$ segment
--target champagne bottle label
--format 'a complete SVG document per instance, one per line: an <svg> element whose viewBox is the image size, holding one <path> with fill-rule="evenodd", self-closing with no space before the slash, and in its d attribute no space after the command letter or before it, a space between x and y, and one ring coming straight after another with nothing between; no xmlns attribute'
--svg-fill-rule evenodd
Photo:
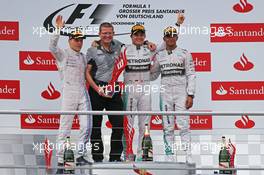
<svg viewBox="0 0 264 175"><path fill-rule="evenodd" d="M148 152L148 156L149 158L153 158L153 153L152 149L149 149Z"/></svg>
<svg viewBox="0 0 264 175"><path fill-rule="evenodd" d="M229 163L227 162L221 162L220 164L219 162L219 167L222 168L229 168Z"/></svg>
<svg viewBox="0 0 264 175"><path fill-rule="evenodd" d="M65 162L65 170L74 170L75 164L74 162Z"/></svg>

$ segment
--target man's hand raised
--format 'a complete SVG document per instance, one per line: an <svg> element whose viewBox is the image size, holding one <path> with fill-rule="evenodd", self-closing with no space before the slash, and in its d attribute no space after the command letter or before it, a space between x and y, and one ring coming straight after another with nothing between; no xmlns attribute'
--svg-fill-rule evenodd
<svg viewBox="0 0 264 175"><path fill-rule="evenodd" d="M64 27L65 23L65 22L62 17L63 16L59 15L56 17L56 27L60 29Z"/></svg>
<svg viewBox="0 0 264 175"><path fill-rule="evenodd" d="M183 23L185 19L185 15L184 17L183 13L179 13L177 17L177 24L179 25L183 24Z"/></svg>

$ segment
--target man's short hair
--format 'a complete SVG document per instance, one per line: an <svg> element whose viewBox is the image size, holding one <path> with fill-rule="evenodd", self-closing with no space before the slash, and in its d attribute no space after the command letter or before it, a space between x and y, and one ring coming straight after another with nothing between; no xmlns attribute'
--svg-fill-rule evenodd
<svg viewBox="0 0 264 175"><path fill-rule="evenodd" d="M108 22L103 22L105 23L101 23L99 29L99 33L100 31L101 33L102 27L108 27L112 28L113 32L114 30L114 28L112 24Z"/></svg>

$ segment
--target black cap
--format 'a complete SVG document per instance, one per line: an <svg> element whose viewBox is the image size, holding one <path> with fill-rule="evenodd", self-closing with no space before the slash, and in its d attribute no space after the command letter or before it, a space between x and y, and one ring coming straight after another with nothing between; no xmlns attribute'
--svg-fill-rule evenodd
<svg viewBox="0 0 264 175"><path fill-rule="evenodd" d="M163 32L164 34L164 36L168 36L173 37L174 36L178 36L178 34L177 29L171 26L170 26L166 28L165 28Z"/></svg>
<svg viewBox="0 0 264 175"><path fill-rule="evenodd" d="M131 30L131 35L136 34L134 33L140 32L145 33L145 29L143 25L137 24L133 26Z"/></svg>
<svg viewBox="0 0 264 175"><path fill-rule="evenodd" d="M73 29L75 30L71 32L69 36L69 39L85 39L85 37L82 32L79 28L75 28L77 29Z"/></svg>

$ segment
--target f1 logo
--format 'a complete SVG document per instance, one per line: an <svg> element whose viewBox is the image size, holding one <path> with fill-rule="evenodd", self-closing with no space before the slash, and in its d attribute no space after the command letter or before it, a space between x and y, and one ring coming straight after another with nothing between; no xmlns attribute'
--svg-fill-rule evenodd
<svg viewBox="0 0 264 175"><path fill-rule="evenodd" d="M112 9L113 5L111 4L98 4L94 10L91 14L89 18L94 20L89 24L100 24L105 18L110 10ZM67 19L66 24L72 25L76 20L76 19L80 19L84 17L85 12L82 12L86 9L87 9L93 5L94 4L78 4L71 14L69 18ZM57 10L48 16L45 20L43 24L47 31L52 32L53 32L55 28L52 22L56 15L63 11L64 10L76 4L71 4L66 6L65 6Z"/></svg>
<svg viewBox="0 0 264 175"><path fill-rule="evenodd" d="M77 18L81 19L85 13L82 13L82 10L89 8L92 4L78 4L77 6L69 18L66 22L66 24L73 24L74 22Z"/></svg>

